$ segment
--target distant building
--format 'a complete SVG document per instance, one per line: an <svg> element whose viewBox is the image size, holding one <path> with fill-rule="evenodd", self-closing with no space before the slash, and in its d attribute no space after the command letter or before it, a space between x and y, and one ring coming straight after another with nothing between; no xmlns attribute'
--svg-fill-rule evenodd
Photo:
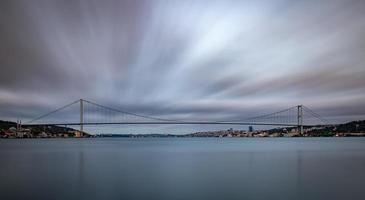
<svg viewBox="0 0 365 200"><path fill-rule="evenodd" d="M75 131L74 135L75 133L75 137L79 138L80 136L81 138L81 132L79 131Z"/></svg>
<svg viewBox="0 0 365 200"><path fill-rule="evenodd" d="M82 137L82 133L78 130L72 130L68 131L68 137L76 137L77 138Z"/></svg>
<svg viewBox="0 0 365 200"><path fill-rule="evenodd" d="M16 133L16 137L21 138L23 138L25 134L24 133L24 132L19 131Z"/></svg>
<svg viewBox="0 0 365 200"><path fill-rule="evenodd" d="M44 132L43 131L40 135L41 138L47 138L48 136L48 134Z"/></svg>
<svg viewBox="0 0 365 200"><path fill-rule="evenodd" d="M253 132L254 131L253 126L249 126L249 132Z"/></svg>

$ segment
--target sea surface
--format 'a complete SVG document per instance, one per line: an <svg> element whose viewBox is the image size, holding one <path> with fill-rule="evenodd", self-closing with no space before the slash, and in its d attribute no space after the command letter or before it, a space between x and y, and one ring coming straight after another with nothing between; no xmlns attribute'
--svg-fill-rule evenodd
<svg viewBox="0 0 365 200"><path fill-rule="evenodd" d="M310 200L365 200L365 138L106 138L96 138L92 139L0 139L0 200L20 199L63 200L125 199L130 200L138 199L153 200L226 200L235 199L239 200L264 199L293 200L297 199Z"/></svg>

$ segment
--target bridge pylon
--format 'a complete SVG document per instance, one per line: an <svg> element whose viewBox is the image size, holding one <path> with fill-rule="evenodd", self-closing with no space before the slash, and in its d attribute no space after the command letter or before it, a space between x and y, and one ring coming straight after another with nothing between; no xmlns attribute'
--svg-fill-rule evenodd
<svg viewBox="0 0 365 200"><path fill-rule="evenodd" d="M298 105L297 108L297 122L298 130L298 134L303 135L303 105Z"/></svg>
<svg viewBox="0 0 365 200"><path fill-rule="evenodd" d="M80 136L83 137L83 131L84 115L84 100L82 99L78 100L80 101Z"/></svg>

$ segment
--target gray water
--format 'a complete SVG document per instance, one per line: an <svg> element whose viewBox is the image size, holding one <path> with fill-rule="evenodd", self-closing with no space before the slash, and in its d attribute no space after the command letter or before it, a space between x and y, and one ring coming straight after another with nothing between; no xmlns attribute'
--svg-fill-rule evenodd
<svg viewBox="0 0 365 200"><path fill-rule="evenodd" d="M174 138L98 139L54 139L0 140L0 200L23 199L124 199L128 200L139 199L164 199L168 200L181 199L193 200L198 199L220 200L239 199L278 199L282 200L307 199L341 199L361 200L365 199L365 138Z"/></svg>

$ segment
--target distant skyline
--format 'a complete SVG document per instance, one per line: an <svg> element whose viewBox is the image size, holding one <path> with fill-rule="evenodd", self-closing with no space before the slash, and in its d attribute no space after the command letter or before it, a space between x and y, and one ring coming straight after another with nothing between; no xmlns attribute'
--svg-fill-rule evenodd
<svg viewBox="0 0 365 200"><path fill-rule="evenodd" d="M365 1L325 0L292 1L288 0L240 1L159 1L155 0L115 1L75 1L1 0L0 8L0 119L13 120L17 118L28 119L83 97L105 105L115 106L131 112L167 118L192 119L238 119L303 104L314 109L323 116L339 122L365 118Z"/></svg>

